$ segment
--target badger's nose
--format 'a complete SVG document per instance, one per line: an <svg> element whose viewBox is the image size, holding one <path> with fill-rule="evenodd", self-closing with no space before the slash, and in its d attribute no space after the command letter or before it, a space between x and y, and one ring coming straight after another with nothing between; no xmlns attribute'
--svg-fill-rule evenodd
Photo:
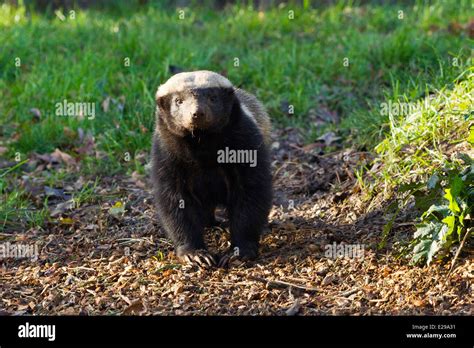
<svg viewBox="0 0 474 348"><path fill-rule="evenodd" d="M199 119L203 117L203 113L201 111L197 111L193 113L192 117L194 120Z"/></svg>

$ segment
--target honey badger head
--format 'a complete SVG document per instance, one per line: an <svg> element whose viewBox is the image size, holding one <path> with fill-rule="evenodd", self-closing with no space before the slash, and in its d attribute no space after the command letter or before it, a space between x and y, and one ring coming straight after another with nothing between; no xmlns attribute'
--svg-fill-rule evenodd
<svg viewBox="0 0 474 348"><path fill-rule="evenodd" d="M202 131L217 132L228 124L236 98L234 92L234 88L229 80L219 74L209 71L197 71L193 72L186 72L177 74L171 77L167 82L160 86L156 94L156 100L158 108L158 113L160 120L164 122L167 128L173 133L180 136L191 134L196 131Z"/></svg>

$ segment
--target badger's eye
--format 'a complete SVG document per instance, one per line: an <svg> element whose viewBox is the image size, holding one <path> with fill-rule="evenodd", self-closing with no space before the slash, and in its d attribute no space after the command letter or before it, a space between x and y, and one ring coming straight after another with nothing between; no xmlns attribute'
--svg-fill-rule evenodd
<svg viewBox="0 0 474 348"><path fill-rule="evenodd" d="M209 95L209 101L214 102L218 101L217 100L216 96L211 95L210 97Z"/></svg>
<svg viewBox="0 0 474 348"><path fill-rule="evenodd" d="M181 105L183 102L183 100L179 98L176 98L175 101L176 105Z"/></svg>

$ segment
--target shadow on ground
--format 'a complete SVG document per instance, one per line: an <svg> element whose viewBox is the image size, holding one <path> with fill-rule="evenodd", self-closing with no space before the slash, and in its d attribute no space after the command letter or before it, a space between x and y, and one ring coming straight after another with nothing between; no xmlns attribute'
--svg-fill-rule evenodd
<svg viewBox="0 0 474 348"><path fill-rule="evenodd" d="M460 259L454 272L447 278L448 265L436 264L429 267L415 267L397 253L392 242L408 238L413 231L411 224L396 220L385 249L377 249L386 220L385 213L387 202L376 203L364 201L352 174L356 165L370 160L368 154L347 149L325 155L315 154L315 149L300 147L292 134L278 134L279 144L274 144L274 175L275 198L270 220L270 229L263 235L259 260L247 264L233 263L230 269L201 269L181 265L175 257L170 243L161 232L154 217L152 201L144 179L136 176L103 179L96 193L102 200L95 204L84 204L69 212L67 219L54 219L42 228L31 228L24 232L8 232L0 234L3 242L38 245L38 259L4 259L0 261L0 310L2 314L86 314L255 315L313 315L430 314L453 315L473 314L468 292L473 263L466 257ZM228 246L228 233L222 229L213 229L205 236L212 251L224 251ZM333 246L353 245L363 247L362 257L328 257L327 249ZM110 213L118 198L126 204L116 215ZM366 212L369 202L373 209Z"/></svg>

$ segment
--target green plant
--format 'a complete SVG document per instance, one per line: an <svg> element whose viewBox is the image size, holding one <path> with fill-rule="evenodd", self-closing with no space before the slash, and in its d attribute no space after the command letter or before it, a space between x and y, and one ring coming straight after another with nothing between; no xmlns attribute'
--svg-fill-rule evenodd
<svg viewBox="0 0 474 348"><path fill-rule="evenodd" d="M423 211L420 223L416 225L416 230L414 234L412 263L426 262L428 265L437 259L441 259L449 253L450 248L456 244L462 245L461 241L472 235L472 212L474 204L474 160L467 155L461 153L458 157L462 159L464 165L454 162L448 163L446 167L435 172L426 183L415 185L408 190L415 198L415 207Z"/></svg>
<svg viewBox="0 0 474 348"><path fill-rule="evenodd" d="M472 159L473 131L472 116L474 112L472 100L474 81L473 66L460 75L452 89L445 88L417 103L417 107L402 117L390 114L390 131L376 149L379 156L375 162L377 170L366 174L364 187L366 192L373 193L374 201L392 201L386 210L387 221L382 234L379 248L384 248L395 221L406 208L412 197L415 201L415 208L419 218L414 235L404 251L411 250L413 263L431 263L448 255L451 248L460 244L460 249L471 233L471 218L473 202L473 174Z"/></svg>

